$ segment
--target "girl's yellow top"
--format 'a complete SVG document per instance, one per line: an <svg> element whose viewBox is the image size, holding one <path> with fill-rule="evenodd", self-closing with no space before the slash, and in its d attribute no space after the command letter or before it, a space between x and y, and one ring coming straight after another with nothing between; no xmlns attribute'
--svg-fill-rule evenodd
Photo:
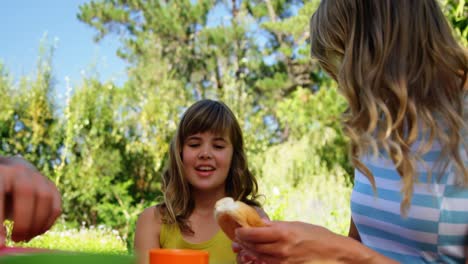
<svg viewBox="0 0 468 264"><path fill-rule="evenodd" d="M232 264L236 263L236 256L231 247L232 243L230 239L220 230L209 240L201 243L196 244L185 241L180 231L179 227L175 224L170 225L162 224L160 235L160 244L161 248L176 249L186 249L203 250L209 252L209 264Z"/></svg>

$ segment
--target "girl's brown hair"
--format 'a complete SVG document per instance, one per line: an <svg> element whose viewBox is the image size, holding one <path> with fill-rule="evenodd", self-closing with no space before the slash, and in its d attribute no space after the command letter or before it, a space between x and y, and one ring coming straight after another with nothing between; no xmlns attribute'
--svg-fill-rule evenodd
<svg viewBox="0 0 468 264"><path fill-rule="evenodd" d="M338 82L340 89L349 103L349 108L344 117L345 130L351 141L351 159L356 168L364 173L375 188L375 182L373 174L359 159L369 150L384 149L394 162L395 166L403 181L401 210L404 214L409 207L414 183L417 179L417 163L425 152L426 154L436 142L442 146L441 158L437 163L439 172L443 171L452 163L461 182L468 185L468 176L467 169L461 157L460 146L466 151L466 110L464 110L464 98L466 98L468 65L466 49L459 45L453 36L449 25L435 0L323 0L310 22L312 56L317 58L322 67ZM414 152L411 148L418 138L423 144Z"/></svg>
<svg viewBox="0 0 468 264"><path fill-rule="evenodd" d="M176 223L183 233L193 233L188 222L188 218L194 210L194 201L192 198L191 189L188 182L184 176L184 171L182 159L182 152L184 141L190 136L195 134L209 131L215 134L226 135L229 137L233 147L233 154L231 164L226 181L225 188L226 195L233 198L254 206L260 206L257 193L258 189L257 181L249 169L245 152L242 132L238 122L232 111L222 102L205 99L197 102L188 108L180 121L179 126L170 146L168 167L163 176L163 183L164 203L159 207L163 223L170 224Z"/></svg>

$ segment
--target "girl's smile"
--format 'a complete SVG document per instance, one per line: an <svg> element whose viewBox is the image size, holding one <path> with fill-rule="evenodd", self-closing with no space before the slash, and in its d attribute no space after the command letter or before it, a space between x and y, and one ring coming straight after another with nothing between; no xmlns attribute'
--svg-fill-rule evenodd
<svg viewBox="0 0 468 264"><path fill-rule="evenodd" d="M216 168L210 165L201 165L196 167L195 168L195 169L197 173L200 177L208 177L214 174Z"/></svg>

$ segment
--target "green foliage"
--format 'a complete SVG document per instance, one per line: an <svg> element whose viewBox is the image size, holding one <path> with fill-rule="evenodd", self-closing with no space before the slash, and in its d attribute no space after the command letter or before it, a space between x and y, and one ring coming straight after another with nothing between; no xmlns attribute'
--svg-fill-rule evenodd
<svg viewBox="0 0 468 264"><path fill-rule="evenodd" d="M65 126L65 142L62 152L62 162L56 172L56 181L63 195L65 217L67 221L84 222L87 226L105 223L119 229L124 239L128 242L132 236L135 222L139 212L145 207L149 205L154 197L160 194L160 190L155 179L158 174L165 149L160 145L158 149L148 142L158 141L158 131L154 129L154 119L160 120L164 115L154 115L149 113L158 113L152 104L139 103L143 107L133 111L126 107L128 99L125 95L126 90L118 88L110 84L101 84L93 80L87 80L69 99L65 112L66 119ZM151 196L146 193L151 192Z"/></svg>
<svg viewBox="0 0 468 264"><path fill-rule="evenodd" d="M332 230L341 234L346 234L349 228L351 183L352 168L347 159L347 142L344 137L340 124L340 116L347 106L343 97L339 94L335 85L329 88L320 90L314 93L306 89L299 89L288 97L279 102L277 111L279 119L288 130L287 140L274 146L269 147L263 155L259 154L257 158L262 165L261 170L260 189L265 196L265 208L273 220L300 220L326 226Z"/></svg>
<svg viewBox="0 0 468 264"><path fill-rule="evenodd" d="M337 164L347 171L348 175L352 175L352 168L348 161L347 152L347 141L341 127L341 114L345 111L347 104L344 98L339 94L335 82L332 87L325 89L321 89L313 94L310 90L302 89L297 90L292 96L285 99L279 103L277 112L281 123L288 128L288 138L297 140L303 137L309 137L313 142L312 146L308 145L310 149L317 149L316 155L322 159L330 170Z"/></svg>
<svg viewBox="0 0 468 264"><path fill-rule="evenodd" d="M9 152L11 148L9 143L14 134L15 119L14 115L15 113L14 100L11 100L11 97L14 96L12 85L9 77L3 64L0 64L0 94L7 95L11 96L0 96L0 137L2 148L2 154Z"/></svg>
<svg viewBox="0 0 468 264"><path fill-rule="evenodd" d="M305 137L297 141L289 141L269 149L265 156L260 184L260 188L266 197L264 205L271 218L275 220L298 220L323 225L340 234L346 234L349 228L350 210L349 206L351 190L351 184L345 171L337 163L331 170L317 153L319 146L326 143Z"/></svg>
<svg viewBox="0 0 468 264"><path fill-rule="evenodd" d="M54 49L43 40L40 47L40 54L37 64L37 71L32 79L26 77L22 77L19 82L19 86L15 88L2 65L0 68L0 91L3 95L0 103L0 121L1 145L0 154L5 155L15 155L20 154L33 163L42 171L48 175L53 171L53 167L58 157L57 153L60 141L60 128L57 123L56 107L53 100L53 79L51 66L51 60L53 55Z"/></svg>
<svg viewBox="0 0 468 264"><path fill-rule="evenodd" d="M263 27L271 32L275 32L277 34L289 34L293 37L294 41L301 45L305 44L306 39L309 35L308 31L310 15L314 13L318 6L320 1L315 0L311 1L306 1L303 7L299 10L297 15L282 20L276 21L269 21L262 23L262 27Z"/></svg>
<svg viewBox="0 0 468 264"><path fill-rule="evenodd" d="M468 5L466 0L439 0L447 18L452 26L455 34L464 46L468 48Z"/></svg>

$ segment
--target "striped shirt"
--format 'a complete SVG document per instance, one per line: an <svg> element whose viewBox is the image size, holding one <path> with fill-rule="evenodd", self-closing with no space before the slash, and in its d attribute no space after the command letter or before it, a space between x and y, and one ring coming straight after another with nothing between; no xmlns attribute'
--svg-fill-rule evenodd
<svg viewBox="0 0 468 264"><path fill-rule="evenodd" d="M454 168L450 165L439 180L438 174L433 174L430 183L427 178L428 172L440 155L440 147L434 145L433 150L423 156L424 163L418 164L418 181L415 185L410 208L406 217L401 216L400 205L402 198L400 177L390 159L383 157L372 158L368 157L363 159L364 164L368 167L375 177L377 193L375 194L369 181L363 174L356 170L355 175L355 183L351 199L352 218L358 230L362 243L372 249L402 263L463 263L467 255L468 245L468 188L463 188L456 184ZM463 160L467 165L466 149L462 153Z"/></svg>

